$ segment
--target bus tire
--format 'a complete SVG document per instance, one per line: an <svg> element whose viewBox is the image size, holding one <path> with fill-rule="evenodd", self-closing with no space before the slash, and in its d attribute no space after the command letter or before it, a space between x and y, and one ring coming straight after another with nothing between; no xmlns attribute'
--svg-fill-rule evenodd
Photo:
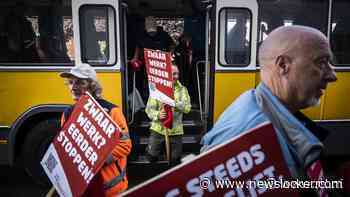
<svg viewBox="0 0 350 197"><path fill-rule="evenodd" d="M31 176L34 181L38 184L47 187L51 185L51 184L40 163L41 160L47 149L52 141L54 137L58 132L60 128L59 120L54 118L49 119L41 121L36 124L30 129L22 147L21 155L23 163L25 170L29 176Z"/></svg>

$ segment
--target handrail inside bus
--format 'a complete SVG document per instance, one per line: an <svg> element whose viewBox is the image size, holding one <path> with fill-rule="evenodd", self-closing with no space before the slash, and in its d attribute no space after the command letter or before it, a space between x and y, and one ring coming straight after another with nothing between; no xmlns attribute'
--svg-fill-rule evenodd
<svg viewBox="0 0 350 197"><path fill-rule="evenodd" d="M204 64L205 66L206 61L204 60L201 60L197 61L195 65L196 73L197 82L198 92L199 110L200 108L200 120L203 121L203 112L202 107L201 94L201 90L199 76L199 70L198 68L199 64Z"/></svg>
<svg viewBox="0 0 350 197"><path fill-rule="evenodd" d="M200 64L204 64L205 66L206 61L204 60L200 60L195 63L196 74L196 78L198 93L198 97L197 97L199 104L200 116L200 120L203 121L203 106L201 98L202 96L200 84L199 70L198 68ZM132 106L131 114L131 118L129 122L129 124L133 124L135 119L135 108L136 90L136 75L135 71L132 71L133 83L132 97L132 101L131 108Z"/></svg>

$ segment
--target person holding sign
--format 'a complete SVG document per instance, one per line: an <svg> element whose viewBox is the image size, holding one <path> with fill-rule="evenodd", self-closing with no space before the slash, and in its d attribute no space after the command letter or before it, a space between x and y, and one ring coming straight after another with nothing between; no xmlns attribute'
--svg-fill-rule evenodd
<svg viewBox="0 0 350 197"><path fill-rule="evenodd" d="M261 45L259 49L259 60L261 68L261 82L255 89L245 92L226 109L220 117L214 126L202 139L202 152L207 150L232 138L249 129L253 128L265 121L271 121L276 131L283 153L284 159L291 173L294 178L306 178L310 180L318 180L324 178L323 173L322 166L320 161L324 145L320 142L325 139L327 132L305 116L299 110L317 105L326 88L328 83L335 82L337 78L330 62L332 55L329 43L325 35L318 30L310 27L302 26L285 26L278 28L271 32ZM316 192L321 196L325 196L326 192L321 189Z"/></svg>
<svg viewBox="0 0 350 197"><path fill-rule="evenodd" d="M144 56L143 56L145 48L156 50L166 51L169 52L174 50L175 44L173 40L168 33L161 28L157 28L156 18L152 16L145 17L145 22L144 31L137 37L135 50L134 55L131 61L131 67L136 71L136 76L138 80L136 82L136 86L139 91L144 102L148 99L147 84L147 77L144 66L142 68L141 66L144 62Z"/></svg>
<svg viewBox="0 0 350 197"><path fill-rule="evenodd" d="M157 50L168 51L173 51L175 48L175 44L173 40L168 33L164 31L162 27L157 27L156 18L152 16L149 16L145 18L145 24L143 33L138 37L134 54L133 60L142 59L143 53L143 49L146 48Z"/></svg>
<svg viewBox="0 0 350 197"><path fill-rule="evenodd" d="M97 101L108 113L113 120L117 123L121 130L120 135L120 141L110 154L105 162L104 166L100 170L98 174L93 178L83 196L114 196L128 188L128 180L126 174L127 157L131 150L131 141L129 136L127 123L121 109L117 106L103 99L101 95L102 89L97 79L96 71L88 64L79 64L71 69L69 72L64 72L59 75L64 78L74 101L78 101L81 96L87 91L94 97ZM62 126L69 117L74 107L74 105L65 110L60 121Z"/></svg>
<svg viewBox="0 0 350 197"><path fill-rule="evenodd" d="M175 164L179 162L182 152L182 135L184 134L182 121L183 113L189 113L191 108L190 97L186 88L178 81L179 77L179 71L176 65L172 65L172 72L174 84L174 91L175 107L171 107L151 97L149 97L145 111L152 122L151 124L150 131L149 143L147 149L147 157L150 162L156 162L161 151L161 146L165 140L165 135L167 131L169 135L171 153L170 151L171 159L170 163ZM172 116L172 125L169 123Z"/></svg>

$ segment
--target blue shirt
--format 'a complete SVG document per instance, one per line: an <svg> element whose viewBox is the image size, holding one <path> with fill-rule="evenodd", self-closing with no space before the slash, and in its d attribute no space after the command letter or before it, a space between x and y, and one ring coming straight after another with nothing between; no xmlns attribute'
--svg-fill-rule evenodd
<svg viewBox="0 0 350 197"><path fill-rule="evenodd" d="M237 98L220 116L218 120L210 131L202 138L201 143L204 146L201 148L201 152L206 151L215 146L229 140L236 136L265 122L271 122L267 116L263 113L257 103L256 96L256 90L252 89L244 93ZM275 128L277 137L280 144L285 161L293 176L298 176L300 168L296 161L292 156L293 148L289 146L286 140L281 133Z"/></svg>

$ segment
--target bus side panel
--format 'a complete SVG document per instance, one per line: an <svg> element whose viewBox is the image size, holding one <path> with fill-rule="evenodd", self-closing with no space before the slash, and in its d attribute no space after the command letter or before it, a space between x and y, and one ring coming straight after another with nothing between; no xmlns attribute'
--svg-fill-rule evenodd
<svg viewBox="0 0 350 197"><path fill-rule="evenodd" d="M255 74L256 79L255 80L255 86L256 88L259 84L261 80L260 75L260 71L257 71Z"/></svg>
<svg viewBox="0 0 350 197"><path fill-rule="evenodd" d="M254 88L255 82L255 71L251 72L238 72L234 73L224 72L219 72L215 73L215 81L214 104L214 123L218 119L220 114L241 94L246 91L250 89Z"/></svg>
<svg viewBox="0 0 350 197"><path fill-rule="evenodd" d="M34 72L15 71L11 72L0 72L0 107L1 105L0 122L0 126L11 126L14 121L23 113L31 107L42 104L68 104L73 102L69 92L68 87L64 85L64 80L60 77L58 72ZM103 96L108 100L120 106L122 105L121 88L121 73L111 72L109 73L99 73L98 77L103 88Z"/></svg>
<svg viewBox="0 0 350 197"><path fill-rule="evenodd" d="M104 98L105 99L122 108L122 83L121 81L122 77L120 72L118 71L119 72L102 73L98 73L98 78L101 83L103 90L102 94Z"/></svg>
<svg viewBox="0 0 350 197"><path fill-rule="evenodd" d="M327 90L325 96L325 105L324 110L323 119L327 120L342 119L350 119L350 107L349 103L350 87L350 72L337 72L337 76L338 80L336 82L328 84Z"/></svg>

